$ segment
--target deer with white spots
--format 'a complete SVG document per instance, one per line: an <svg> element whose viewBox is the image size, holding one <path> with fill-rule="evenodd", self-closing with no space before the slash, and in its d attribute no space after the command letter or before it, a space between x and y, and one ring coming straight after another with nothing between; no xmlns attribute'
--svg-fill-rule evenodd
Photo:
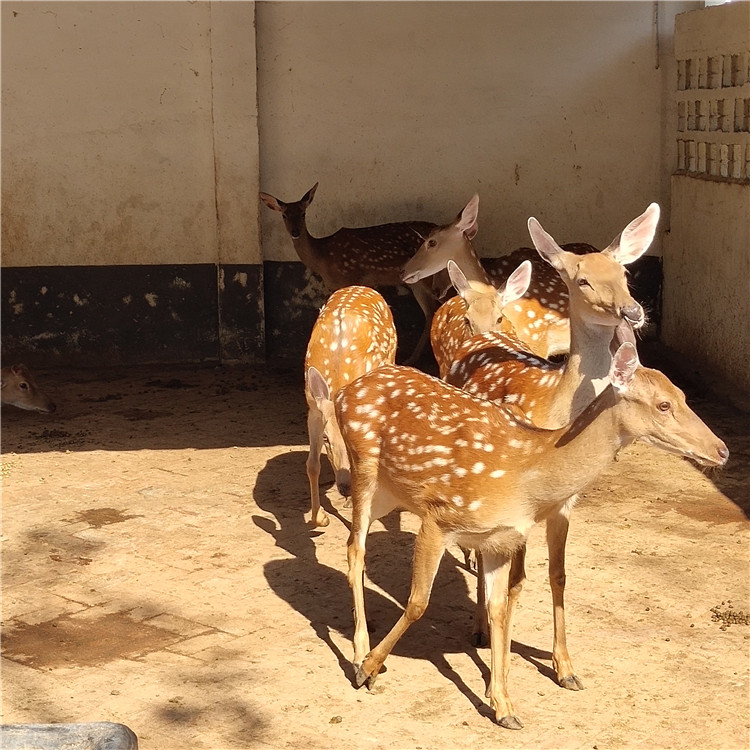
<svg viewBox="0 0 750 750"><path fill-rule="evenodd" d="M306 213L318 186L317 182L299 201L286 203L262 191L259 198L271 209L280 213L298 256L307 268L321 278L331 292L354 284L376 288L402 285L401 272L404 265L421 245L423 237L435 227L433 223L421 221L399 222L367 227L341 228L331 235L323 237L314 237L309 233L306 223ZM408 361L415 363L429 340L429 328L441 294L447 286L447 280L443 277L407 284L425 315L425 325L420 338Z"/></svg>
<svg viewBox="0 0 750 750"><path fill-rule="evenodd" d="M28 368L23 363L4 367L0 371L0 398L3 405L8 404L26 410L48 413L55 412L56 406L50 397L40 389Z"/></svg>
<svg viewBox="0 0 750 750"><path fill-rule="evenodd" d="M390 308L378 292L368 287L352 286L335 291L321 310L312 331L305 357L305 394L308 405L308 429L310 448L306 465L311 497L311 523L318 528L329 525L329 516L320 505L319 484L321 451L325 448L334 471L337 489L342 496L348 497L350 493L350 476L349 461L334 413L333 399L340 389L360 376L384 364L392 364L395 360L397 337Z"/></svg>
<svg viewBox="0 0 750 750"><path fill-rule="evenodd" d="M659 217L659 205L651 204L643 214L631 222L604 251L580 255L564 251L533 217L528 221L529 232L540 256L555 269L568 289L570 303L571 351L566 363L553 363L518 350L517 342L501 333L488 333L468 339L459 349L446 381L478 397L515 404L535 426L555 428L571 423L607 385L612 356L610 347L615 336L618 343L627 340L633 341L631 326L638 329L645 321L644 311L629 293L624 265L642 256L653 240ZM570 690L582 690L582 682L575 674L566 644L564 607L565 571L565 552L570 514L576 498L572 497L557 512L548 516L546 523L549 554L549 579L552 592L554 629L553 660L559 683ZM487 644L487 623L480 575L473 638L475 645ZM517 567L522 570L525 547L518 550Z"/></svg>
<svg viewBox="0 0 750 750"><path fill-rule="evenodd" d="M482 558L490 624L491 672L487 693L498 724L509 729L522 728L507 691L511 637L511 616L524 579L515 562L532 525L560 512L569 499L597 478L622 448L638 439L712 467L726 463L728 449L688 407L682 393L660 372L639 367L635 347L625 342L614 356L610 374L611 383L572 425L548 431L519 420L516 411L473 396L414 369L389 365L377 369L342 390L336 400L336 414L351 461L353 512L347 551L349 583L353 591L355 684L372 686L385 660L407 628L424 614L443 552L452 542L477 551ZM397 507L418 515L422 523L415 542L410 596L402 615L382 641L370 650L364 600L365 541L371 524Z"/></svg>
<svg viewBox="0 0 750 750"><path fill-rule="evenodd" d="M404 267L402 278L406 283L415 283L442 271L451 260L457 264L470 282L499 287L507 280L511 271L524 261L529 260L533 267L532 279L523 297L505 308L504 315L513 326L516 335L528 351L544 357L567 353L570 345L567 290L553 270L540 260L536 252L525 247L500 258L479 259L471 241L478 231L478 213L479 197L475 194L453 222L433 229L419 249ZM563 248L579 253L595 251L593 247L584 243L573 243Z"/></svg>
<svg viewBox="0 0 750 750"><path fill-rule="evenodd" d="M443 304L434 315L430 333L432 348L438 365L441 378L445 379L455 358L455 353L463 342L472 336L491 331L500 331L514 335L514 328L503 312L507 306L520 298L529 286L532 267L530 261L524 261L511 274L501 289L478 282L469 282L457 264L450 260L447 266L448 274L458 294Z"/></svg>

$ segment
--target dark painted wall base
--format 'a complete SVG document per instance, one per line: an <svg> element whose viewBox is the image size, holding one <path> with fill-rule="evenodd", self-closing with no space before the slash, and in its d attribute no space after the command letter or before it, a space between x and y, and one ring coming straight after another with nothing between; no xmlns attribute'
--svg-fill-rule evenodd
<svg viewBox="0 0 750 750"><path fill-rule="evenodd" d="M265 358L300 366L318 312L328 296L324 286L298 262L266 262L262 265L217 265L209 264L146 266L15 267L2 269L2 355L4 362L22 361L32 367L89 366L215 361L262 362ZM651 322L647 337L658 337L662 282L661 259L648 256L630 266L630 282L635 297L646 307ZM393 312L399 336L397 361L401 362L412 353L421 333L425 320L414 298L406 289L381 289Z"/></svg>
<svg viewBox="0 0 750 750"><path fill-rule="evenodd" d="M256 265L218 267L212 264L128 266L17 267L2 268L2 355L4 361L21 360L30 366L49 367L60 365L86 366L231 360L262 360L264 356L262 316L261 269Z"/></svg>

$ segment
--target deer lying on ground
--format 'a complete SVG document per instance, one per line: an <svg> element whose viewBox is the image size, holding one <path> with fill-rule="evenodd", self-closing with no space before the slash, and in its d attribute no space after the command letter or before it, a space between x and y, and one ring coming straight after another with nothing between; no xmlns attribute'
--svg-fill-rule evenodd
<svg viewBox="0 0 750 750"><path fill-rule="evenodd" d="M463 342L472 336L490 331L499 331L514 334L513 326L503 313L506 307L521 297L528 287L531 279L531 264L528 260L523 262L510 275L500 289L478 282L469 283L457 264L450 260L447 265L448 274L458 294L442 304L433 317L430 334L433 352L438 365L441 378L445 379L455 358L455 353Z"/></svg>
<svg viewBox="0 0 750 750"><path fill-rule="evenodd" d="M408 283L415 283L442 271L451 259L457 264L470 282L501 286L512 270L525 260L529 260L533 267L531 283L523 298L508 306L503 312L528 351L543 357L568 353L570 343L567 290L553 270L540 260L536 252L525 247L500 258L479 259L471 242L478 230L478 213L479 197L475 194L453 222L433 229L418 250L404 268L402 279ZM596 251L592 246L581 243L574 243L563 247L577 253Z"/></svg>
<svg viewBox="0 0 750 750"><path fill-rule="evenodd" d="M353 285L376 287L396 286L402 284L400 275L403 267L421 245L423 237L436 226L432 222L412 221L357 228L342 228L327 237L313 237L306 227L306 211L314 197L318 182L299 200L288 204L262 191L259 197L269 208L281 214L298 256L308 269L319 276L330 291ZM417 361L429 339L429 327L441 293L447 286L446 278L425 280L408 285L425 316L425 325L419 341L408 361Z"/></svg>
<svg viewBox="0 0 750 750"><path fill-rule="evenodd" d="M482 557L491 635L491 674L487 692L497 722L505 728L521 729L507 689L513 608L523 586L523 570L514 564L532 526L556 513L605 469L620 449L638 439L708 466L723 466L729 450L687 406L683 395L661 372L639 367L634 344L624 343L615 354L609 376L610 384L570 426L548 431L518 420L516 411L473 396L414 369L389 365L377 369L342 390L336 400L336 415L351 459L353 513L347 553L354 608L354 660L356 685L372 687L385 660L407 628L423 615L444 549L453 542L476 550ZM364 607L364 575L366 538L371 524L397 507L418 514L422 523L415 542L411 590L405 611L387 635L371 651Z"/></svg>
<svg viewBox="0 0 750 750"><path fill-rule="evenodd" d="M47 413L52 413L56 410L56 406L50 398L38 387L34 378L28 368L22 364L3 367L0 371L0 394L2 404L12 405L22 409Z"/></svg>
<svg viewBox="0 0 750 750"><path fill-rule="evenodd" d="M308 405L308 429L310 449L306 465L311 497L311 523L318 528L329 525L329 517L320 504L319 492L320 456L324 445L335 474L337 489L342 496L348 497L350 493L349 459L334 414L333 399L340 389L360 376L384 364L392 364L395 360L397 337L390 308L378 292L368 287L350 286L334 292L319 313L308 344L305 360L305 394Z"/></svg>
<svg viewBox="0 0 750 750"><path fill-rule="evenodd" d="M446 381L480 397L514 404L538 427L557 428L572 422L607 385L612 356L610 346L615 335L617 342L634 341L630 327L639 328L645 321L644 311L629 293L624 265L633 262L644 253L653 240L659 217L659 205L651 204L643 214L628 224L608 248L601 252L578 255L564 251L534 218L529 219L528 228L540 256L556 271L568 290L570 307L571 351L565 364L553 363L520 351L516 341L502 334L490 333L468 339L459 349ZM559 683L565 688L579 690L584 686L575 673L566 645L564 605L565 573L565 551L570 514L577 498L571 497L558 513L549 515L546 522L549 557L549 579L552 592L554 628L553 661ZM481 574L472 640L475 645L486 645L488 636ZM517 565L522 567L525 548L519 548Z"/></svg>

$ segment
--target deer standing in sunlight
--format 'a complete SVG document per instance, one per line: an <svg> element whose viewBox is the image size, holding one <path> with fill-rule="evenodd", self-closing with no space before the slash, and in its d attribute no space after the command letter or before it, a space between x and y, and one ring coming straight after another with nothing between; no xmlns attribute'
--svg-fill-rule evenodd
<svg viewBox="0 0 750 750"><path fill-rule="evenodd" d="M604 251L580 255L564 251L533 217L527 222L531 238L541 258L553 268L568 289L571 327L571 351L565 364L553 363L518 350L517 342L500 333L490 333L468 339L459 349L446 381L479 397L514 404L537 426L556 429L570 423L606 387L612 358L611 345L614 337L618 343L634 340L631 327L640 328L645 321L644 311L628 290L625 266L633 262L645 252L653 240L660 214L658 204L651 204L644 213L629 223ZM566 688L579 691L584 686L574 671L566 643L564 601L565 577L565 553L570 517L576 498L572 497L546 520L550 586L552 591L554 628L553 661L559 683ZM478 579L477 605L472 640L477 645L486 645L488 636L481 574ZM523 567L525 547L517 550L518 566Z"/></svg>
<svg viewBox="0 0 750 750"><path fill-rule="evenodd" d="M608 379L610 383L571 425L550 431L519 420L517 411L471 395L412 368L385 365L341 390L336 400L336 414L351 462L353 512L347 551L349 581L353 595L355 684L372 687L384 662L406 630L424 614L443 551L453 542L481 554L490 625L491 674L487 692L498 725L512 729L522 728L508 693L512 613L525 578L515 553L524 546L531 526L555 514L606 469L619 450L638 439L711 467L725 464L729 450L685 403L684 395L660 372L639 367L634 344L625 342L614 355ZM365 612L364 581L366 537L372 523L398 507L412 512L422 519L414 549L411 589L405 611L387 635L371 650Z"/></svg>
<svg viewBox="0 0 750 750"><path fill-rule="evenodd" d="M360 376L384 364L392 364L395 360L397 336L390 308L378 292L368 287L350 286L334 292L319 313L308 343L305 360L305 394L308 405L308 430L310 446L306 467L311 495L311 524L322 528L329 524L329 517L321 506L319 492L320 456L324 446L334 471L337 489L342 496L348 497L350 493L350 479L349 460L334 414L333 399L340 389Z"/></svg>

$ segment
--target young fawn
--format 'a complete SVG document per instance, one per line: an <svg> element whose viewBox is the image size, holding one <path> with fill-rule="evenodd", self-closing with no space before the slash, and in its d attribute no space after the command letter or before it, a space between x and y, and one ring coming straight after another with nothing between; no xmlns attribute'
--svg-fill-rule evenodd
<svg viewBox="0 0 750 750"><path fill-rule="evenodd" d="M515 552L523 547L531 526L555 513L605 469L620 449L638 439L709 466L722 466L728 458L727 448L689 408L681 391L659 372L639 367L635 346L625 342L615 354L610 373L611 383L570 426L548 431L518 420L516 411L473 396L414 369L388 365L366 375L342 390L336 400L336 413L351 461L353 513L347 553L354 608L354 658L356 686L372 686L385 660L407 628L423 615L444 549L453 542L481 553L488 604L491 639L491 675L487 692L497 722L505 728L522 728L507 691L513 607L523 584L523 572L512 564ZM415 542L411 590L403 615L378 645L370 649L364 606L365 539L372 523L397 507L418 514L422 523Z"/></svg>
<svg viewBox="0 0 750 750"><path fill-rule="evenodd" d="M642 256L653 240L659 217L659 205L651 204L642 215L631 221L612 243L602 252L579 255L564 251L534 218L528 220L529 231L538 253L556 272L568 290L571 334L570 353L565 364L553 363L520 351L516 341L495 332L468 339L459 349L446 381L480 397L513 403L537 426L554 429L570 423L607 385L612 356L610 345L616 334L618 341L633 340L629 326L640 327L645 319L644 311L629 293L624 265ZM584 686L576 675L566 646L564 605L565 575L565 552L570 516L576 498L572 498L546 521L550 586L552 591L554 628L553 661L560 685L576 691ZM486 644L488 637L486 615L480 576L473 639L475 645ZM523 564L524 549L520 549L518 566Z"/></svg>
<svg viewBox="0 0 750 750"><path fill-rule="evenodd" d="M521 263L510 275L500 289L478 282L469 282L455 261L448 261L447 269L450 279L458 294L447 301L438 309L433 318L430 332L431 344L438 365L441 378L445 378L455 358L456 351L464 341L474 335L490 331L500 331L513 335L515 329L503 313L507 306L522 297L529 285L531 277L531 264L528 260Z"/></svg>
<svg viewBox="0 0 750 750"><path fill-rule="evenodd" d="M340 389L360 376L384 364L392 364L395 360L397 337L390 308L378 292L368 287L352 286L335 291L320 311L308 343L305 360L305 394L308 405L308 429L310 448L306 465L311 497L311 523L318 528L329 525L329 517L320 504L319 490L320 456L324 445L335 474L337 488L342 496L348 497L350 492L349 459L334 414L333 399Z"/></svg>
<svg viewBox="0 0 750 750"><path fill-rule="evenodd" d="M402 283L400 277L402 268L421 245L423 237L435 227L433 223L421 221L399 222L367 227L341 228L329 236L313 237L306 227L306 213L318 187L317 182L299 201L287 203L261 191L260 198L269 208L281 214L286 228L300 259L308 269L319 276L330 291L354 285L375 287L396 286ZM429 340L429 327L440 297L447 284L446 279L431 279L408 285L425 316L425 325L419 341L408 361L416 361Z"/></svg>

